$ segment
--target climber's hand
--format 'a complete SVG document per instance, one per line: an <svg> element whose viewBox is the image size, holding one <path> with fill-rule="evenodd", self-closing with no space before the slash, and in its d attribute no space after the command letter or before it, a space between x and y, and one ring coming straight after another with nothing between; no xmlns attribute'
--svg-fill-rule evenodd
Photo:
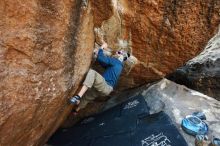
<svg viewBox="0 0 220 146"><path fill-rule="evenodd" d="M98 49L94 49L93 53L93 57L96 58L97 58L98 54Z"/></svg>
<svg viewBox="0 0 220 146"><path fill-rule="evenodd" d="M108 47L107 43L103 43L101 47L102 49L106 49Z"/></svg>

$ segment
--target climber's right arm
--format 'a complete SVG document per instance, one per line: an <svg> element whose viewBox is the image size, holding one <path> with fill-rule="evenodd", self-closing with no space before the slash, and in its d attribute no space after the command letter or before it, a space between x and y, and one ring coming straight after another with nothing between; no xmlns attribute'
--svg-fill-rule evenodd
<svg viewBox="0 0 220 146"><path fill-rule="evenodd" d="M105 64L106 66L110 66L114 64L113 59L112 58L105 55L104 56L103 50L101 47L98 52L97 61L102 64Z"/></svg>

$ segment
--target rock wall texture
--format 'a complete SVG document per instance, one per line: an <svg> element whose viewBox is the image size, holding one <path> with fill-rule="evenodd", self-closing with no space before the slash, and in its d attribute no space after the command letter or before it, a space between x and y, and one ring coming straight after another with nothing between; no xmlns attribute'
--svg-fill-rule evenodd
<svg viewBox="0 0 220 146"><path fill-rule="evenodd" d="M42 145L57 128L67 116L72 108L67 102L68 97L72 96L79 86L80 82L90 65L92 55L92 51L95 43L100 44L102 39L108 43L113 50L124 48L130 51L139 60L139 64L132 68L131 72L127 75L128 72L123 73L119 86L121 89L128 88L135 86L161 78L149 65L155 68L164 75L168 74L196 55L210 38L216 29L220 19L219 13L220 5L218 0L209 0L205 1L201 0L194 1L176 0L153 0L149 1L135 0L114 0L110 1L102 0L26 0L22 1L18 0L1 0L0 5L0 103L0 145L20 145L24 146L37 145Z"/></svg>
<svg viewBox="0 0 220 146"><path fill-rule="evenodd" d="M17 0L4 0L0 2L0 68L0 146L20 146L43 145L49 137L59 126L66 117L71 109L67 101L67 97L71 96L78 86L80 81L90 65L94 40L93 29L93 22L89 3L84 3L80 1L66 0L27 0L23 1Z"/></svg>
<svg viewBox="0 0 220 146"><path fill-rule="evenodd" d="M182 67L177 69L174 73L169 76L169 78L177 82L178 83L183 84L189 87L204 93L219 100L220 100L220 30L208 43L204 50L197 56L194 58L188 61L185 66Z"/></svg>
<svg viewBox="0 0 220 146"><path fill-rule="evenodd" d="M111 3L103 0L97 0L92 3L94 11L94 20L96 36L96 42L99 43L101 38L108 42L111 48L115 50L122 48L126 48L139 60L139 64L134 67L128 75L124 74L121 79L119 87L122 88L127 88L155 80L161 78L155 71L148 67L149 64L165 75L171 73L178 67L182 66L187 61L200 52L207 42L213 35L220 21L220 1L216 0L199 0L195 1L191 0L152 0L148 1L140 0L112 0Z"/></svg>

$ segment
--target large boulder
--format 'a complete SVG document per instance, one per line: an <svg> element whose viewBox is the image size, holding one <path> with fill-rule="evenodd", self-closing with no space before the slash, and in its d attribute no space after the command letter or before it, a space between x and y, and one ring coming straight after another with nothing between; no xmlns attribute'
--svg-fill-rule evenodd
<svg viewBox="0 0 220 146"><path fill-rule="evenodd" d="M66 117L71 109L71 107L67 102L68 97L70 97L77 88L81 80L89 67L92 56L92 50L94 41L92 16L90 6L90 4L79 1L67 0L57 0L53 1L41 0L22 1L16 0L10 0L6 1L0 1L0 15L1 19L0 24L0 98L0 146L21 146L42 145L59 126Z"/></svg>
<svg viewBox="0 0 220 146"><path fill-rule="evenodd" d="M110 47L114 50L124 48L130 51L139 61L139 63L131 69L126 70L122 77L118 88L123 89L133 87L144 83L154 81L161 78L161 76L172 73L177 68L183 65L187 61L192 58L200 52L207 42L213 35L218 26L220 19L220 1L216 0L199 0L195 1L191 0L186 1L184 0L148 0L144 1L136 0L114 0L110 1L100 0L96 0L91 3L94 11L94 21L95 27L96 43L100 43L100 40L103 39L109 43Z"/></svg>
<svg viewBox="0 0 220 146"><path fill-rule="evenodd" d="M207 95L214 97L219 100L220 100L220 30L208 43L204 50L197 56L194 58L188 61L184 66L179 68L173 73L169 76L170 79L180 84L182 84L199 91Z"/></svg>

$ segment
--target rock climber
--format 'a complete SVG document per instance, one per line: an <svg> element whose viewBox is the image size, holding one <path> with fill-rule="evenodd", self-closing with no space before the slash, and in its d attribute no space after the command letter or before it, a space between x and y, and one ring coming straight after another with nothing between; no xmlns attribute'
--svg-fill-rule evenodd
<svg viewBox="0 0 220 146"><path fill-rule="evenodd" d="M78 105L78 106L75 110L76 113L81 109L85 108L87 104L95 99L100 96L108 96L113 90L113 89L117 83L117 82L122 71L124 62L130 57L129 53L123 50L117 51L115 55L112 57L107 56L102 52L108 47L107 43L103 43L102 45L97 52L97 59L96 59L101 66L106 69L102 75L92 69L89 70L83 83L82 89L78 92L79 93L71 98L70 99L70 103L74 105Z"/></svg>

